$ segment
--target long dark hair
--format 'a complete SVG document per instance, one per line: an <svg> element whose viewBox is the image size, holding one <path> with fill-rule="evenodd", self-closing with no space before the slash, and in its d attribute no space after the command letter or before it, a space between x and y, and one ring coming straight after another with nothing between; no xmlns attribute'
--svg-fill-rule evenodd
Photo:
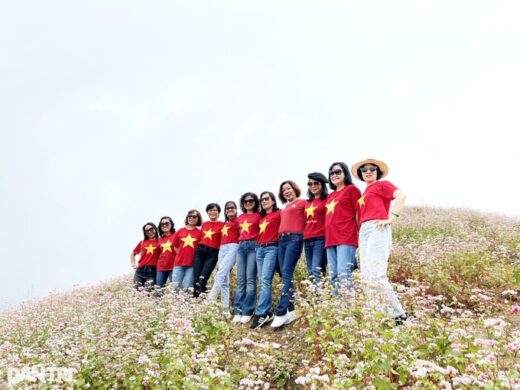
<svg viewBox="0 0 520 390"><path fill-rule="evenodd" d="M268 194L271 199L273 200L274 204L272 210L272 212L279 210L274 193L267 191L265 191L260 194L260 199L264 196L262 195ZM267 213L260 201L260 214L262 217L266 215Z"/></svg>
<svg viewBox="0 0 520 390"><path fill-rule="evenodd" d="M255 212L259 212L260 207L259 200L258 196L255 193L251 192L245 192L240 198L240 208L243 213L247 213L247 211L244 206L244 200L247 196L251 196L254 200L254 209L251 211Z"/></svg>
<svg viewBox="0 0 520 390"><path fill-rule="evenodd" d="M237 208L237 206L235 202L233 201L228 201L225 203L224 210L224 214L226 223L229 219L226 213L226 210L229 205L235 206L234 207L236 210ZM237 213L238 215L238 211L237 209Z"/></svg>
<svg viewBox="0 0 520 390"><path fill-rule="evenodd" d="M319 198L323 200L327 199L328 195L328 190L326 184L320 180L315 180L319 182L320 182L322 187L319 196ZM315 198L314 194L310 193L310 188L307 192L307 196L309 201L311 201L315 199Z"/></svg>
<svg viewBox="0 0 520 390"><path fill-rule="evenodd" d="M332 190L336 190L336 186L331 182L330 177L331 177L330 172L335 165L339 165L344 174L344 182L345 186L352 184L353 184L352 178L348 167L346 163L342 162L333 162L329 168L329 186Z"/></svg>
<svg viewBox="0 0 520 390"><path fill-rule="evenodd" d="M147 235L145 230L146 226L150 225L154 229L155 235L155 239L159 239L158 230L155 224L151 222L149 222L144 225L143 224L142 230L144 238L144 240L148 240L149 239Z"/></svg>
<svg viewBox="0 0 520 390"><path fill-rule="evenodd" d="M161 222L164 220L168 220L169 221L171 226L170 233L171 234L175 233L175 226L173 221L171 217L167 216L164 216L160 219L159 224L159 231L160 237L163 237L165 233L162 228Z"/></svg>

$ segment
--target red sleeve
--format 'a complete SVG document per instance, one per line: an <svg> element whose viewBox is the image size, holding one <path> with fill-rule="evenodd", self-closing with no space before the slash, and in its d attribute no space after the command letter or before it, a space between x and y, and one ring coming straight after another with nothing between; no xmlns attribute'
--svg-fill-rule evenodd
<svg viewBox="0 0 520 390"><path fill-rule="evenodd" d="M394 198L394 193L399 189L389 181L383 181L380 183L384 184L381 187L381 195L386 199L393 200Z"/></svg>
<svg viewBox="0 0 520 390"><path fill-rule="evenodd" d="M354 210L358 210L358 201L361 196L361 193L359 189L354 185L350 188L352 188L350 192L350 200L352 207Z"/></svg>
<svg viewBox="0 0 520 390"><path fill-rule="evenodd" d="M134 249L132 253L135 255L139 254L141 251L142 241L140 241Z"/></svg>
<svg viewBox="0 0 520 390"><path fill-rule="evenodd" d="M179 244L179 239L178 235L179 231L178 230L175 234L174 232L174 236L172 240L172 245L174 248L178 248Z"/></svg>

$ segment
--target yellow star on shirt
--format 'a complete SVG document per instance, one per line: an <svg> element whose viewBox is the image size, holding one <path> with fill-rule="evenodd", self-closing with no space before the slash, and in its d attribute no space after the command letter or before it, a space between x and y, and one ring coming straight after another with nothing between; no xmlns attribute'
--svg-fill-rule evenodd
<svg viewBox="0 0 520 390"><path fill-rule="evenodd" d="M249 233L249 227L253 224L249 223L246 219L241 225L240 223L240 226L242 230L242 232L246 232Z"/></svg>
<svg viewBox="0 0 520 390"><path fill-rule="evenodd" d="M153 253L156 248L155 246L154 248L154 246L150 244L149 246L145 247L146 251L146 254L153 254Z"/></svg>
<svg viewBox="0 0 520 390"><path fill-rule="evenodd" d="M208 229L210 230L203 231L204 235L204 238L210 238L208 239L212 240L212 236L216 233L212 231L212 228Z"/></svg>
<svg viewBox="0 0 520 390"><path fill-rule="evenodd" d="M169 239L168 241L162 244L161 245L162 249L162 253L168 252L166 251L172 252L171 245L172 245L172 241L171 243Z"/></svg>
<svg viewBox="0 0 520 390"><path fill-rule="evenodd" d="M332 201L326 204L327 211L327 215L331 213L334 213L334 210L337 203L334 198Z"/></svg>
<svg viewBox="0 0 520 390"><path fill-rule="evenodd" d="M359 206L362 206L366 204L365 201L364 195L358 199L358 202Z"/></svg>
<svg viewBox="0 0 520 390"><path fill-rule="evenodd" d="M228 236L228 234L229 226L226 225L222 227L221 232L223 236Z"/></svg>
<svg viewBox="0 0 520 390"><path fill-rule="evenodd" d="M305 209L307 218L312 217L314 217L314 211L316 208L312 202L311 206Z"/></svg>
<svg viewBox="0 0 520 390"><path fill-rule="evenodd" d="M265 220L260 224L259 225L260 229L259 234L261 234L265 232L266 228L269 223Z"/></svg>
<svg viewBox="0 0 520 390"><path fill-rule="evenodd" d="M194 247L193 243L198 240L197 239L192 237L191 234L188 234L188 236L184 238L181 238L181 239L183 242L184 243L183 248L186 248L187 246L191 246L193 249Z"/></svg>

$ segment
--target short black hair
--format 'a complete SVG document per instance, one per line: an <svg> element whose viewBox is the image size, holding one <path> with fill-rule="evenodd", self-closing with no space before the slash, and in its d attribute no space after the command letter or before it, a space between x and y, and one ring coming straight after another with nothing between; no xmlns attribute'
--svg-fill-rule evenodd
<svg viewBox="0 0 520 390"><path fill-rule="evenodd" d="M315 180L320 182L322 186L319 198L323 200L327 199L328 195L328 189L326 185L326 183L321 182L323 181ZM315 199L315 196L308 189L307 194L308 200L311 201Z"/></svg>
<svg viewBox="0 0 520 390"><path fill-rule="evenodd" d="M229 206L233 206L236 210L237 208L237 206L235 202L233 201L228 201L225 203L224 210L226 210ZM230 220L229 219L226 213L224 212L226 222Z"/></svg>
<svg viewBox="0 0 520 390"><path fill-rule="evenodd" d="M240 198L240 208L243 213L246 213L247 211L244 206L244 200L247 196L251 196L254 200L255 208L254 206L253 212L259 212L260 207L259 200L258 196L255 193L251 192L245 192Z"/></svg>
<svg viewBox="0 0 520 390"><path fill-rule="evenodd" d="M373 163L366 163L368 164L364 164L357 169L357 174L358 178L362 181L366 181L363 178L361 170L364 166L369 164L375 166L377 169L376 174L377 172L376 180L380 180L380 179L383 175L383 173L378 165Z"/></svg>
<svg viewBox="0 0 520 390"><path fill-rule="evenodd" d="M159 224L159 233L161 237L163 237L165 232L163 230L161 224L162 221L166 219L170 222L171 226L170 232L171 234L175 233L175 226L173 221L171 217L167 216L164 216L160 219Z"/></svg>
<svg viewBox="0 0 520 390"><path fill-rule="evenodd" d="M274 193L273 193L269 191L265 191L260 194L260 199L264 196L262 195L268 194L271 199L273 200L274 204L272 210L273 212L279 210ZM262 205L260 201L260 214L261 216L265 216L267 214Z"/></svg>
<svg viewBox="0 0 520 390"><path fill-rule="evenodd" d="M148 240L149 239L147 235L145 230L146 226L150 225L154 229L155 235L155 239L158 239L159 237L157 228L155 224L151 222L147 222L149 223L144 224L142 228L144 239L144 240Z"/></svg>
<svg viewBox="0 0 520 390"><path fill-rule="evenodd" d="M194 209L190 210L189 210L185 218L185 225L188 225L188 216L192 213L196 213L198 217L197 223L196 226L200 227L202 223L202 218L201 214L198 210Z"/></svg>
<svg viewBox="0 0 520 390"><path fill-rule="evenodd" d="M330 181L330 176L331 178L330 172L335 165L339 165L344 174L345 178L344 179L344 184L347 185L353 184L352 178L348 167L346 163L342 162L335 162L330 165L328 172L329 172L328 177L329 175L329 186L332 190L336 190L336 186Z"/></svg>
<svg viewBox="0 0 520 390"><path fill-rule="evenodd" d="M217 209L219 213L221 212L221 208L219 204L217 203L209 203L206 207L206 212L207 212L212 209L215 208Z"/></svg>
<svg viewBox="0 0 520 390"><path fill-rule="evenodd" d="M282 188L285 184L289 184L291 186L295 193L297 198L301 195L301 191L299 187L294 181L290 180L285 180L280 184L278 196L282 204L286 204L288 201L284 198Z"/></svg>

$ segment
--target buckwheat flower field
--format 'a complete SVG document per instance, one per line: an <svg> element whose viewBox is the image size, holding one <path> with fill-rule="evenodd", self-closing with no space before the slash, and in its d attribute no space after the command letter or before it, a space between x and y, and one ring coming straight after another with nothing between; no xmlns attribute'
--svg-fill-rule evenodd
<svg viewBox="0 0 520 390"><path fill-rule="evenodd" d="M132 290L130 274L103 282L93 288L80 288L8 309L0 313L0 388L29 389L73 388L78 389L294 389L520 389L520 221L463 209L407 208L394 229L394 246L388 272L404 306L414 317L397 327L378 302L369 302L355 271L356 289L334 298L326 286L316 290L306 279L305 260L301 258L296 273L298 320L275 332L269 327L254 331L243 325L232 324L219 306L170 292L160 299ZM275 298L279 295L280 279L275 275Z"/></svg>

